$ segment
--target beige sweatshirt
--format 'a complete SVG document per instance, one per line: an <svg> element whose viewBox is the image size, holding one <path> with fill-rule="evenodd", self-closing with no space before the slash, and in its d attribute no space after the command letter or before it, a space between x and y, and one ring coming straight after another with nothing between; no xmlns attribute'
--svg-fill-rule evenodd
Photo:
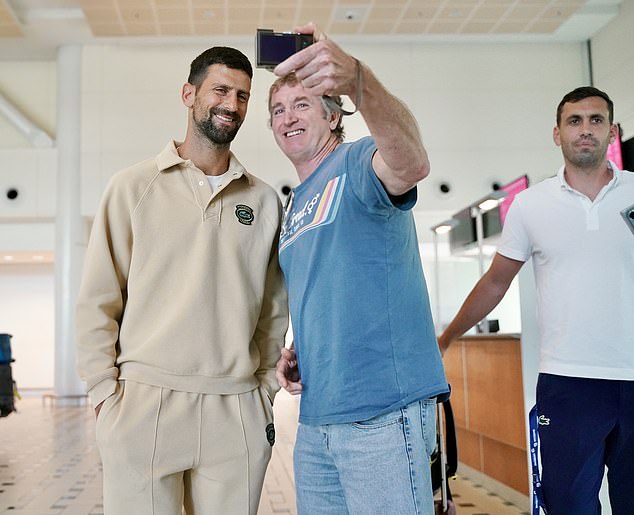
<svg viewBox="0 0 634 515"><path fill-rule="evenodd" d="M182 391L219 394L242 393L262 385L272 400L278 389L274 370L288 325L287 297L277 254L281 210L278 196L272 188L246 171L232 153L227 178L214 195L203 172L179 156L172 141L158 156L117 173L110 180L95 218L86 254L77 310L78 367L94 406L115 392L117 379L126 379Z"/></svg>

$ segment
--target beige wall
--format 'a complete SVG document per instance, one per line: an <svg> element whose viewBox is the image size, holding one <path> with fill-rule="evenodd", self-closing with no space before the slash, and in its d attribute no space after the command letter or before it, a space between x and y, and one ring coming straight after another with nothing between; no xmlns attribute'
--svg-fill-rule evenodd
<svg viewBox="0 0 634 515"><path fill-rule="evenodd" d="M421 186L416 215L421 240L429 243L431 226L490 190L491 181L506 181L526 172L534 182L554 173L562 159L551 138L554 110L563 93L588 81L585 43L394 43L368 44L356 43L342 45L372 67L381 80L410 106L420 124L432 163L432 176ZM180 101L180 89L192 58L205 48L185 44L181 46L90 46L83 49L81 106L82 110L82 214L92 216L106 181L117 169L157 153L169 138L183 138L186 112ZM56 149L34 149L15 127L0 118L0 250L51 250L51 226L55 213L55 182L57 158ZM615 98L617 117L627 133L634 136L634 46L629 28L634 22L634 2L623 2L621 16L592 40L595 84L606 89ZM295 180L294 171L275 147L266 120L266 91L273 77L269 72L257 70L249 114L233 148L245 165L275 186ZM36 123L54 136L56 120L56 62L0 62L0 91ZM449 285L458 276L465 292L476 279L472 264L453 262L444 264L440 285ZM42 356L53 346L52 328L35 325L36 334L19 338L21 345ZM22 297L16 293L17 283L8 276L22 273L8 266L0 277L0 313L7 313L6 305ZM43 316L48 307L12 309L12 315L23 328ZM346 121L348 136L354 139L366 133L362 120L358 115ZM45 288L52 282L52 268L30 275ZM462 290L451 288L462 293L445 298L445 311L450 314L463 297ZM21 188L20 202L8 202L4 194L8 186ZM453 192L445 197L436 188L444 180L452 184ZM21 380L26 385L39 386L39 371ZM252 42L236 45L252 57ZM427 272L431 271L429 252L425 258ZM33 222L44 230L33 231ZM6 318L0 317L0 323L6 327Z"/></svg>
<svg viewBox="0 0 634 515"><path fill-rule="evenodd" d="M558 44L427 44L397 43L377 45L356 43L345 47L369 65L390 90L406 102L419 122L432 160L432 177L422 185L418 211L456 210L489 191L492 182L510 180L525 172L535 181L554 173L559 164L559 155L551 140L555 106L564 92L586 80L584 46L576 43ZM85 47L82 68L82 175L82 213L92 215L106 181L115 170L157 153L168 139L182 137L185 129L185 110L180 101L180 88L187 75L189 62L203 48L187 47ZM245 165L273 185L296 180L293 170L276 148L267 125L266 104L267 89L274 77L268 71L256 70L248 117L232 147ZM367 133L362 118L358 115L346 120L347 134L354 139ZM437 193L437 186L442 180L452 183L454 193L444 197ZM240 48L251 57L251 44Z"/></svg>
<svg viewBox="0 0 634 515"><path fill-rule="evenodd" d="M634 1L626 0L621 3L619 16L606 27L592 38L592 54L594 85L606 91L615 103L615 120L621 124L625 140L634 137L634 32L632 28L634 24Z"/></svg>
<svg viewBox="0 0 634 515"><path fill-rule="evenodd" d="M486 44L410 43L354 44L342 45L372 67L383 82L408 104L419 122L432 162L432 176L421 186L418 212L453 212L490 191L492 181L504 182L527 172L534 182L552 174L559 164L559 155L551 140L554 107L564 91L586 81L585 48L580 43ZM92 216L108 178L120 168L157 153L169 138L182 138L185 130L186 112L180 101L180 90L192 58L205 48L193 46L88 46L83 49L82 65L81 122L82 214ZM34 150L16 128L0 118L0 219L54 216L56 149ZM275 186L296 181L294 171L275 146L267 125L266 94L273 77L268 71L256 70L249 115L232 148L247 167ZM22 63L0 63L0 90L36 124L55 135L55 63L42 62ZM359 114L345 121L349 138L356 138L367 133ZM21 187L20 201L8 202L3 193L7 187ZM451 194L443 196L437 190L443 180L453 185ZM252 58L252 42L236 45Z"/></svg>

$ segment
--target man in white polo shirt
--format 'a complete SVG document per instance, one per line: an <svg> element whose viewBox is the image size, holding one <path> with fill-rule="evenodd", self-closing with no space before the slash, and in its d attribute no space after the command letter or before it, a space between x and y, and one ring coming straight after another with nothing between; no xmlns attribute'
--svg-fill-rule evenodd
<svg viewBox="0 0 634 515"><path fill-rule="evenodd" d="M617 128L613 123L613 104L607 94L593 87L580 87L564 96L558 107L554 141L562 149L564 164L557 175L530 188L516 197L506 218L501 241L490 268L473 289L454 319L439 338L439 345L443 353L452 341L486 316L499 302L524 263L532 257L536 280L540 338L540 358L537 391L537 406L540 417L539 434L541 446L543 500L549 515L598 515L601 511L598 494L607 465L611 508L614 515L634 514L634 321L634 234L621 212L634 204L634 173L619 170L607 157L607 147L617 136Z"/></svg>

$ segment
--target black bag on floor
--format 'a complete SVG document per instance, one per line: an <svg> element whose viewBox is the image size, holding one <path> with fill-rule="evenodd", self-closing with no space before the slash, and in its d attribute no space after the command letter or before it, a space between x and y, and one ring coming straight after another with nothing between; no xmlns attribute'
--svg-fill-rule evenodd
<svg viewBox="0 0 634 515"><path fill-rule="evenodd" d="M0 364L0 417L6 417L15 410L14 397L14 383L12 378L11 365L9 364Z"/></svg>
<svg viewBox="0 0 634 515"><path fill-rule="evenodd" d="M449 399L446 400L438 403L438 410L442 410L444 417L444 448L446 456L445 473L443 478L441 452L440 431L437 432L437 444L431 459L431 473L432 487L435 494L443 488L443 481L456 475L458 463L457 440L453 413ZM448 481L446 481L445 485L448 500L451 501L452 497ZM439 509L437 508L437 513L442 513L442 504ZM452 507L454 514L456 507ZM445 513L452 513L450 509Z"/></svg>

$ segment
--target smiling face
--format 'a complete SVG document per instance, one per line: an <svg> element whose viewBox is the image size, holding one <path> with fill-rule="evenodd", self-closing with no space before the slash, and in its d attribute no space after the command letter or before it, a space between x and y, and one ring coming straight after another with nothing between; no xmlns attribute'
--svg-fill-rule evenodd
<svg viewBox="0 0 634 515"><path fill-rule="evenodd" d="M319 97L307 94L302 85L298 83L292 85L284 84L271 94L269 106L271 126L275 140L282 151L296 166L317 159L335 137L332 132L336 127L340 116L334 112L328 117Z"/></svg>
<svg viewBox="0 0 634 515"><path fill-rule="evenodd" d="M191 120L196 133L218 146L228 146L235 137L246 115L252 81L244 71L230 68L221 64L214 64L209 67L206 77L198 88L190 84L185 85L183 96L186 105L191 108Z"/></svg>
<svg viewBox="0 0 634 515"><path fill-rule="evenodd" d="M580 169L591 169L599 167L606 159L607 147L616 137L616 126L610 123L608 104L602 97L592 96L576 102L568 102L563 105L559 124L554 128L553 137L555 143L562 148L565 161Z"/></svg>

